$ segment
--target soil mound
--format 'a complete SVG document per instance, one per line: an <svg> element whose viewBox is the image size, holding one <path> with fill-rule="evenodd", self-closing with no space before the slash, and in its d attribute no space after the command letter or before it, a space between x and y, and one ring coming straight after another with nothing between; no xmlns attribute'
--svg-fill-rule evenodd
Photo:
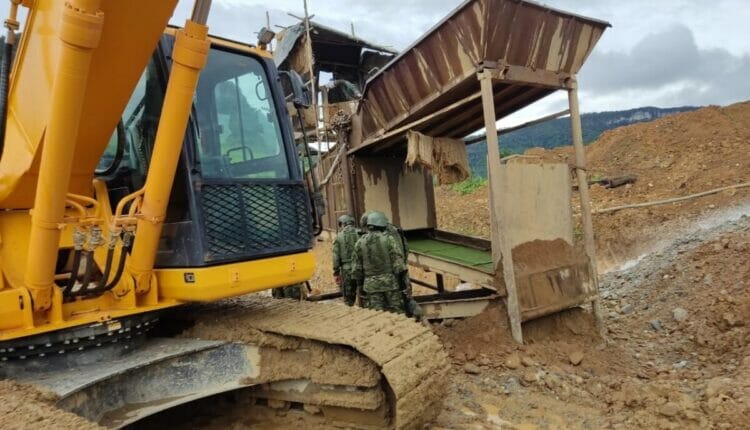
<svg viewBox="0 0 750 430"><path fill-rule="evenodd" d="M590 190L594 210L635 203L685 196L713 189L750 181L750 101L724 107L711 106L695 111L671 115L655 121L618 128L604 133L599 140L587 147L587 155L590 179L631 175L638 176L635 184L609 189L594 184ZM750 201L750 189L740 189L679 203L640 209L630 209L608 214L594 215L594 225L601 262L605 268L638 255L655 241L664 230L665 223L676 225L719 209ZM490 237L490 228L487 210L479 210L488 207L487 189L483 187L468 195L461 195L445 185L436 189L438 224L441 228L475 236ZM538 157L548 161L574 164L572 146L549 150L532 148L524 155Z"/></svg>

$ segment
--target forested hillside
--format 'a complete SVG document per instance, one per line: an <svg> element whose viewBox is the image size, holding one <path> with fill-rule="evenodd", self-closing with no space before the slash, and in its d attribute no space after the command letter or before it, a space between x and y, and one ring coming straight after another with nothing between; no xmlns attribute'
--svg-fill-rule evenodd
<svg viewBox="0 0 750 430"><path fill-rule="evenodd" d="M569 117L563 117L503 135L500 140L503 155L514 153L522 153L526 150L535 147L554 148L572 144L571 137L570 121ZM583 130L583 139L586 144L593 142L605 131L619 127L641 122L648 122L674 113L697 110L697 107L681 107L664 109L653 107L644 107L623 111L602 112L583 114L581 118ZM468 157L474 175L486 176L486 142L482 141L468 146Z"/></svg>

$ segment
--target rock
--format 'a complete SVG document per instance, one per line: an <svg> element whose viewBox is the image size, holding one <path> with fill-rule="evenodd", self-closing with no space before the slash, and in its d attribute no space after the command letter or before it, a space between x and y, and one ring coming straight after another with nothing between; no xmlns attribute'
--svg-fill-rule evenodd
<svg viewBox="0 0 750 430"><path fill-rule="evenodd" d="M562 381L559 376L558 376L554 374L549 374L544 380L545 385L549 388L549 389L554 390L558 388L562 385Z"/></svg>
<svg viewBox="0 0 750 430"><path fill-rule="evenodd" d="M661 331L663 328L661 321L657 319L650 321L650 325L654 331Z"/></svg>
<svg viewBox="0 0 750 430"><path fill-rule="evenodd" d="M659 413L664 416L669 417L673 417L677 416L680 412L680 407L675 403L671 402L667 402L659 409Z"/></svg>
<svg viewBox="0 0 750 430"><path fill-rule="evenodd" d="M455 321L454 319L445 319L443 322L443 326L450 328L451 327L454 325Z"/></svg>
<svg viewBox="0 0 750 430"><path fill-rule="evenodd" d="M580 365L583 360L584 356L584 354L581 350L577 350L570 353L569 356L570 363L576 366Z"/></svg>
<svg viewBox="0 0 750 430"><path fill-rule="evenodd" d="M738 327L744 325L744 324L743 320L739 317L732 313L727 312L722 315L722 321L729 327Z"/></svg>
<svg viewBox="0 0 750 430"><path fill-rule="evenodd" d="M690 363L686 360L683 360L673 364L673 369L678 370L685 368Z"/></svg>
<svg viewBox="0 0 750 430"><path fill-rule="evenodd" d="M688 311L683 308L676 308L672 310L673 319L678 322L680 322L684 321L688 319Z"/></svg>
<svg viewBox="0 0 750 430"><path fill-rule="evenodd" d="M710 380L707 384L705 391L706 397L711 398L731 392L731 385L733 381L729 378L717 377Z"/></svg>
<svg viewBox="0 0 750 430"><path fill-rule="evenodd" d="M479 364L482 366L488 366L492 363L491 362L488 357L484 356L481 356L479 359Z"/></svg>
<svg viewBox="0 0 750 430"><path fill-rule="evenodd" d="M502 384L502 389L503 394L508 395L517 392L521 389L519 379L515 377L511 377Z"/></svg>
<svg viewBox="0 0 750 430"><path fill-rule="evenodd" d="M464 372L468 374L477 375L481 373L481 369L477 366L472 363L466 363L463 368Z"/></svg>
<svg viewBox="0 0 750 430"><path fill-rule="evenodd" d="M525 356L521 359L522 364L527 367L533 367L537 366L537 364L531 357Z"/></svg>
<svg viewBox="0 0 750 430"><path fill-rule="evenodd" d="M268 407L274 409L287 409L289 403L285 401L276 399L268 399L267 402Z"/></svg>
<svg viewBox="0 0 750 430"><path fill-rule="evenodd" d="M314 405L305 403L303 406L304 411L310 414L315 415L320 413L321 409L318 407Z"/></svg>
<svg viewBox="0 0 750 430"><path fill-rule="evenodd" d="M634 309L634 306L631 304L626 304L624 305L623 305L620 311L622 314L626 315L632 313Z"/></svg>
<svg viewBox="0 0 750 430"><path fill-rule="evenodd" d="M521 365L522 363L520 358L518 354L514 353L507 357L504 363L505 367L509 368L510 369L518 369Z"/></svg>
<svg viewBox="0 0 750 430"><path fill-rule="evenodd" d="M539 377L537 373L534 371L528 371L523 374L521 381L522 384L527 386L537 382L539 381Z"/></svg>

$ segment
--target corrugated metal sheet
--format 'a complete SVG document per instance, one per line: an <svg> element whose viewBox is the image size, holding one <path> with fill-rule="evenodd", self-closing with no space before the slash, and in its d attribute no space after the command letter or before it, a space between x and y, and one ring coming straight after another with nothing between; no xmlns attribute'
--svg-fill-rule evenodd
<svg viewBox="0 0 750 430"><path fill-rule="evenodd" d="M477 74L482 67L490 64L508 72L506 77L495 82L495 101L497 117L501 118L526 106L563 87L565 79L577 73L609 24L603 21L587 18L553 9L526 0L468 0L387 65L367 82L359 108L352 142L356 150L381 151L403 141L403 126L422 120L412 128L430 136L462 137L484 126Z"/></svg>

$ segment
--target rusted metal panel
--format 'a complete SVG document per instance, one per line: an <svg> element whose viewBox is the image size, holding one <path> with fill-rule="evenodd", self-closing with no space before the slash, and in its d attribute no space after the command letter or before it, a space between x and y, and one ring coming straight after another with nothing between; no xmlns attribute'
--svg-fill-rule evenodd
<svg viewBox="0 0 750 430"><path fill-rule="evenodd" d="M358 111L362 127L359 136L352 136L353 151L364 149L381 149L403 141L403 134L391 132L479 92L479 84L475 75L486 65L497 66L498 72L495 90L513 93L512 98L495 97L497 118L504 117L566 86L565 80L578 72L609 23L553 9L525 0L468 0L383 68L367 82ZM465 107L437 115L413 129L429 136L461 137L483 127L481 103L470 105L470 115Z"/></svg>
<svg viewBox="0 0 750 430"><path fill-rule="evenodd" d="M357 202L358 214L370 210L382 211L395 224L405 230L431 229L436 227L435 199L431 173L419 167L409 168L405 165L405 157L399 156L365 156L361 157L357 156L354 160L354 167L357 195Z"/></svg>

